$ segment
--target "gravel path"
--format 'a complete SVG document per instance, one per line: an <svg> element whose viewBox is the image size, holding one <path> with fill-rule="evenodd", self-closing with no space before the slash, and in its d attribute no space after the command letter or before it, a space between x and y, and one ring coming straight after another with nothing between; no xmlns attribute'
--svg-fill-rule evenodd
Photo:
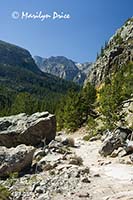
<svg viewBox="0 0 133 200"><path fill-rule="evenodd" d="M118 200L116 199L123 200L133 200L133 166L131 165L121 164L118 162L118 158L105 158L101 157L98 153L101 143L100 141L90 142L86 142L78 138L76 140L77 146L79 145L80 147L75 149L76 154L82 157L84 162L84 165L90 167L90 171L92 176L93 177L89 186L89 188L85 188L84 189L84 191L80 191L81 193L89 191L88 192L90 193L90 197L87 199L98 200ZM89 190L85 191L87 189Z"/></svg>

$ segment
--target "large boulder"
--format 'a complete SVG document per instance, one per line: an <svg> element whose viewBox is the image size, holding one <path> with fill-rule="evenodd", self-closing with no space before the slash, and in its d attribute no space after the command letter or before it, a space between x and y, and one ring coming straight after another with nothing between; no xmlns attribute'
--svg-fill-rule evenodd
<svg viewBox="0 0 133 200"><path fill-rule="evenodd" d="M21 114L8 117L4 117L0 118L0 146L5 146L9 148L12 147L14 147L20 144L32 145L35 146L41 143L42 141L47 144L48 143L55 138L56 132L56 123L55 116L46 112L39 113L39 112L29 116L24 113Z"/></svg>
<svg viewBox="0 0 133 200"><path fill-rule="evenodd" d="M132 131L130 129L122 127L119 127L112 132L107 131L106 136L104 139L102 146L99 152L100 154L104 156L111 155L111 154L114 150L120 148L118 147L122 147L126 146L126 141L131 137Z"/></svg>
<svg viewBox="0 0 133 200"><path fill-rule="evenodd" d="M34 152L35 152L35 148L31 146L27 146L23 144L21 145L20 145L15 148L9 148L9 149L5 147L1 146L0 149L0 177L3 177L8 176L13 173L16 172L20 172L27 168L31 165Z"/></svg>

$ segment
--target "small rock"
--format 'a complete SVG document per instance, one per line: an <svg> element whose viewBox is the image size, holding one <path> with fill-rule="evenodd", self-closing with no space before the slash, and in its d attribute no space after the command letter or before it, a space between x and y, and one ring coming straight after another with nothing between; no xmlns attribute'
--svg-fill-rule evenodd
<svg viewBox="0 0 133 200"><path fill-rule="evenodd" d="M75 146L75 142L73 138L71 137L66 138L63 142L62 140L62 143L63 145L67 145L71 147L74 147Z"/></svg>
<svg viewBox="0 0 133 200"><path fill-rule="evenodd" d="M119 162L122 164L130 164L128 165L132 164L132 162L130 158L130 156L126 156L122 158L119 158Z"/></svg>
<svg viewBox="0 0 133 200"><path fill-rule="evenodd" d="M32 192L34 192L39 185L40 187L40 183L38 183L40 182L36 183L33 185Z"/></svg>
<svg viewBox="0 0 133 200"><path fill-rule="evenodd" d="M43 194L39 196L37 200L51 200L51 199L48 194Z"/></svg>
<svg viewBox="0 0 133 200"><path fill-rule="evenodd" d="M107 161L109 162L105 162L104 165L108 165L111 164L111 161Z"/></svg>
<svg viewBox="0 0 133 200"><path fill-rule="evenodd" d="M123 150L119 152L118 156L121 157L125 157L123 156L127 155L127 153L125 149L123 149Z"/></svg>
<svg viewBox="0 0 133 200"><path fill-rule="evenodd" d="M57 189L56 192L56 193L60 193L61 195L62 191L61 189Z"/></svg>
<svg viewBox="0 0 133 200"><path fill-rule="evenodd" d="M90 171L89 167L84 167L80 169L80 171L82 175L87 174L91 173L90 172Z"/></svg>
<svg viewBox="0 0 133 200"><path fill-rule="evenodd" d="M76 178L80 178L80 171L77 171L75 175Z"/></svg>
<svg viewBox="0 0 133 200"><path fill-rule="evenodd" d="M100 174L96 173L98 174L94 174L93 177L100 177Z"/></svg>
<svg viewBox="0 0 133 200"><path fill-rule="evenodd" d="M87 178L89 177L84 177L80 180L84 183L91 183L91 181Z"/></svg>
<svg viewBox="0 0 133 200"><path fill-rule="evenodd" d="M43 167L43 170L46 171L53 169L53 166L49 163L47 164Z"/></svg>
<svg viewBox="0 0 133 200"><path fill-rule="evenodd" d="M133 153L133 141L128 141L127 144L126 151L127 153L130 152L128 153Z"/></svg>
<svg viewBox="0 0 133 200"><path fill-rule="evenodd" d="M133 161L133 155L132 153L129 157L131 161L132 163Z"/></svg>
<svg viewBox="0 0 133 200"><path fill-rule="evenodd" d="M42 157L45 156L46 156L46 152L45 151L41 149L37 149L34 154L33 157L33 159L37 159Z"/></svg>
<svg viewBox="0 0 133 200"><path fill-rule="evenodd" d="M117 158L118 154L124 150L122 147L117 148L119 149L113 151L111 155L111 157L115 158L116 156Z"/></svg>
<svg viewBox="0 0 133 200"><path fill-rule="evenodd" d="M70 160L69 164L78 165L82 165L83 164L83 160L80 156L76 156L75 154L75 156L70 158Z"/></svg>
<svg viewBox="0 0 133 200"><path fill-rule="evenodd" d="M92 137L88 140L91 142L99 140L101 136L97 135L97 136Z"/></svg>
<svg viewBox="0 0 133 200"><path fill-rule="evenodd" d="M43 193L43 188L39 187L37 187L35 191L36 193L41 194Z"/></svg>
<svg viewBox="0 0 133 200"><path fill-rule="evenodd" d="M86 198L90 197L90 194L88 193L84 194L79 194L78 197L81 198Z"/></svg>

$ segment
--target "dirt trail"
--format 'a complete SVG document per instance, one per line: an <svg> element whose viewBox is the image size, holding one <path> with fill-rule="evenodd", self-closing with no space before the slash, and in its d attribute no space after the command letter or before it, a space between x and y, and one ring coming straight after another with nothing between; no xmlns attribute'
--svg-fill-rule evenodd
<svg viewBox="0 0 133 200"><path fill-rule="evenodd" d="M87 199L98 200L117 200L115 199L124 200L133 200L133 166L119 163L117 158L104 158L100 156L98 152L100 148L101 144L101 142L100 141L90 142L83 141L81 138L77 137L76 140L76 144L80 147L73 150L75 151L77 155L81 156L83 158L83 162L85 166L89 166L91 175L92 176L90 185L86 187L82 188L80 192L84 193L89 192L91 196ZM81 198L84 199L86 198Z"/></svg>

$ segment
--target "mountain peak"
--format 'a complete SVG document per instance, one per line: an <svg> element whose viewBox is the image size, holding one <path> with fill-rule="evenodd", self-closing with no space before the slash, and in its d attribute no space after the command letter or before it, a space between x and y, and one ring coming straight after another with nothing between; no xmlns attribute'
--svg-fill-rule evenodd
<svg viewBox="0 0 133 200"><path fill-rule="evenodd" d="M73 81L79 84L83 84L86 77L90 68L91 63L78 64L70 59L69 59L64 56L52 56L48 58L41 58L37 56L34 57L36 63L40 69L44 72L49 73L56 76L64 79L69 81Z"/></svg>

